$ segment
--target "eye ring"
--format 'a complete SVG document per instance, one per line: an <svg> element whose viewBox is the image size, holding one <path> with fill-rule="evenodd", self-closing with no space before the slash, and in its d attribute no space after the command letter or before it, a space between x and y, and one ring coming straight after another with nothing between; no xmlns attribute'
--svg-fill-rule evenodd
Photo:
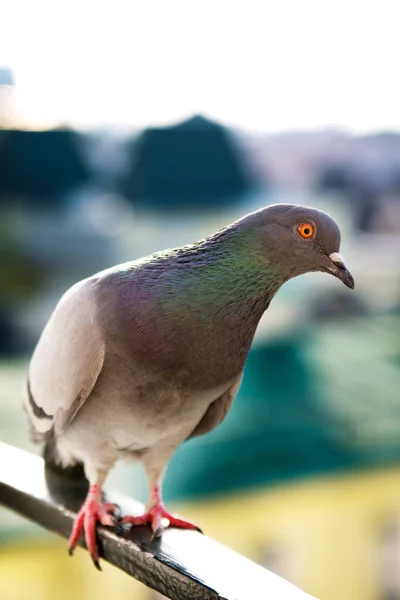
<svg viewBox="0 0 400 600"><path fill-rule="evenodd" d="M298 226L297 230L299 234L302 238L307 240L313 238L315 234L316 229L315 225L311 222L303 222Z"/></svg>

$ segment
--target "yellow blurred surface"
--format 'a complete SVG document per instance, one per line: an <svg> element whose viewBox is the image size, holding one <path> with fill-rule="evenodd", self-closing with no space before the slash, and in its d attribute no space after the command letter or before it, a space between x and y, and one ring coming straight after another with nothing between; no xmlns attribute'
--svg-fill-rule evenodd
<svg viewBox="0 0 400 600"><path fill-rule="evenodd" d="M6 600L90 600L95 598L99 600L114 598L121 600L137 598L145 600L152 598L152 592L136 581L109 564L102 562L103 573L99 573L92 565L86 552L78 548L72 560L68 557L66 541L54 538L54 543L47 543L26 545L22 543L15 544L0 549L0 598Z"/></svg>

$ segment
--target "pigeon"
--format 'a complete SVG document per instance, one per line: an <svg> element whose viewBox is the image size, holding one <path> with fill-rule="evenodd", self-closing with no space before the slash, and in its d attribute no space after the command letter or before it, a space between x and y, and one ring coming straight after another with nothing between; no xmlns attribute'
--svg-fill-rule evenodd
<svg viewBox="0 0 400 600"><path fill-rule="evenodd" d="M340 253L340 230L329 214L313 208L278 203L253 212L194 244L160 252L104 270L75 284L63 295L42 332L30 362L24 402L34 442L54 444L58 464L63 468L81 464L89 483L88 495L76 516L69 541L69 553L73 552L82 534L95 566L100 569L96 530L97 523L114 526L114 505L102 502L102 488L108 473L119 459L140 461L148 477L149 499L144 515L122 517L121 524L150 525L153 536L161 535L166 526L197 530L197 526L169 513L163 504L162 483L167 465L176 448L186 440L210 432L223 421L239 389L245 364L258 323L280 287L292 277L315 271L329 272L353 290L354 280Z"/></svg>

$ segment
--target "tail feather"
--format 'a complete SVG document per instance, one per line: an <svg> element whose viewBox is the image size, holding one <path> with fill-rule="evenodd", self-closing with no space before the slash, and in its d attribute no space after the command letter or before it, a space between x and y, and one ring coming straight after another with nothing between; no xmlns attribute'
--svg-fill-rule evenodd
<svg viewBox="0 0 400 600"><path fill-rule="evenodd" d="M63 466L57 450L57 439L53 437L45 443L43 450L43 457L45 461L46 469L60 474L64 477L75 479L85 478L83 463L77 463L67 466Z"/></svg>
<svg viewBox="0 0 400 600"><path fill-rule="evenodd" d="M69 509L76 512L80 509L88 493L89 485L84 473L83 465L79 462L72 466L63 467L60 463L60 459L58 455L56 437L46 443L44 447L43 454L45 462L45 475L46 481L50 495L55 501Z"/></svg>

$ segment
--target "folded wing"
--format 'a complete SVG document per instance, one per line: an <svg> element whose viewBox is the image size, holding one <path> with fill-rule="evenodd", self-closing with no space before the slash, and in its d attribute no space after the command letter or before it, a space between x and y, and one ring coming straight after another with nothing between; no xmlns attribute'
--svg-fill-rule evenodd
<svg viewBox="0 0 400 600"><path fill-rule="evenodd" d="M104 359L104 345L100 329L96 323L95 280L88 279L74 285L60 300L43 331L32 357L29 369L25 401L25 407L30 420L32 436L35 441L44 441L64 431L92 391L101 371Z"/></svg>
<svg viewBox="0 0 400 600"><path fill-rule="evenodd" d="M237 381L225 392L220 397L210 404L207 410L200 421L191 434L188 439L208 433L217 427L224 419L229 410L232 403L239 389L242 380L243 374L241 374Z"/></svg>

